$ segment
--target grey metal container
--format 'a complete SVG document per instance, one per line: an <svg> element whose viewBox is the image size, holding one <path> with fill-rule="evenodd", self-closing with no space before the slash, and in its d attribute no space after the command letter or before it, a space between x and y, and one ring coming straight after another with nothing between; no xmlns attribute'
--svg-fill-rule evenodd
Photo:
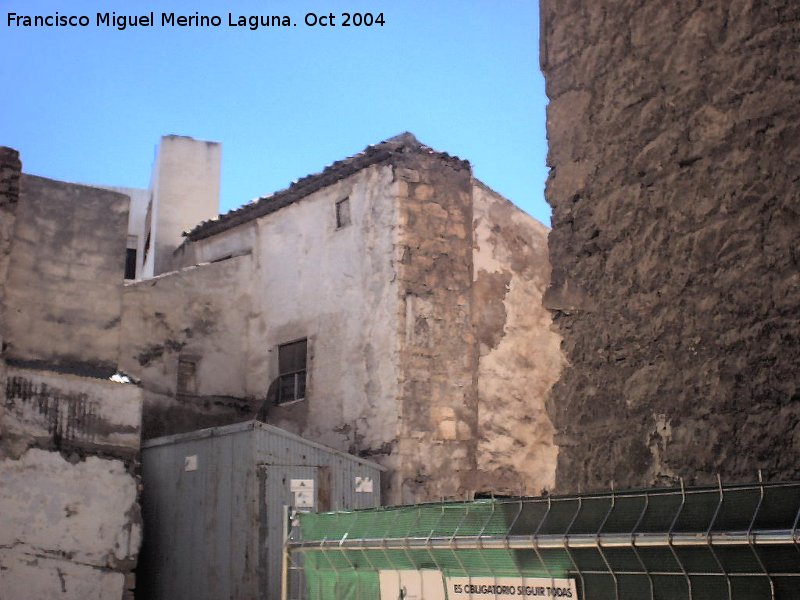
<svg viewBox="0 0 800 600"><path fill-rule="evenodd" d="M380 506L380 465L327 447L257 421L236 424L148 440L142 444L144 545L138 573L137 596L148 600L213 599L279 599L285 505L297 510L326 511Z"/></svg>

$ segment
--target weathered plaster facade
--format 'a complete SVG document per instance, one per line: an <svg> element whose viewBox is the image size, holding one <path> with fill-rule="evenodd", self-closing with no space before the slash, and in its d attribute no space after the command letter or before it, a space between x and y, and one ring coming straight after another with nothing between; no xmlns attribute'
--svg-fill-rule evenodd
<svg viewBox="0 0 800 600"><path fill-rule="evenodd" d="M122 296L121 271L123 267L128 198L116 193L24 175L15 152L0 147L0 422L0 598L11 600L63 598L81 599L131 598L135 582L133 574L140 542L137 464L140 441L142 398L138 387L110 382L95 376L107 377L116 369Z"/></svg>
<svg viewBox="0 0 800 600"><path fill-rule="evenodd" d="M120 275L124 268L128 199L119 193L22 174L19 198L10 246L9 265L4 283L5 295L5 358L23 361L43 362L109 374L116 370L121 310L122 286Z"/></svg>
<svg viewBox="0 0 800 600"><path fill-rule="evenodd" d="M182 233L204 220L214 218L218 209L220 182L221 144L215 142L195 140L189 137L172 135L162 137L153 167L150 190L150 202L146 215L144 237L144 260L142 276L148 278L174 269L173 252L182 243Z"/></svg>
<svg viewBox="0 0 800 600"><path fill-rule="evenodd" d="M148 188L143 189L93 184L93 187L120 193L129 198L129 207L127 215L128 233L126 248L136 250L134 276L127 279L143 279L174 270L179 263L174 254L183 241L183 232L208 219L213 219L217 215L220 187L221 147L220 143L194 139L188 136L166 135L161 138L156 149Z"/></svg>
<svg viewBox="0 0 800 600"><path fill-rule="evenodd" d="M560 368L559 340L549 329L549 316L536 310L549 275L544 247L547 230L472 178L469 163L425 148L409 135L384 142L298 182L295 186L197 227L175 254L175 263L184 269L125 286L121 367L141 380L146 394L145 435L149 436L238 420L255 413L271 423L327 445L376 460L393 470L386 480L387 502L415 501L492 490L499 493L533 493L552 486L556 451L544 407L544 395ZM267 396L278 378L278 346L299 339L307 340L306 399L276 406ZM194 364L197 394L177 393L178 364L184 354ZM338 223L336 204L347 199L347 224ZM500 422L521 409L526 415L512 426Z"/></svg>
<svg viewBox="0 0 800 600"><path fill-rule="evenodd" d="M250 286L252 272L250 255L231 259L125 285L119 366L120 370L140 380L145 396L143 431L149 437L240 421L251 417L256 394L250 392L247 358L252 296ZM178 372L181 359L196 365L195 377L184 389L178 390Z"/></svg>
<svg viewBox="0 0 800 600"><path fill-rule="evenodd" d="M3 527L0 531L0 595L11 600L63 598L100 600L129 597L134 584L132 572L140 541L136 482L120 462L91 456L74 464L59 454L34 448L29 450L16 461L0 461L0 506L3 510Z"/></svg>
<svg viewBox="0 0 800 600"><path fill-rule="evenodd" d="M543 489L551 490L555 483L555 470L558 448L553 440L555 430L542 402L563 367L559 336L553 334L551 314L543 307L541 300L550 280L547 244L548 229L519 211L513 204L478 182L473 188L474 224L473 286L474 323L479 353L478 382L478 421L480 425L478 444L478 481L475 489L496 490L506 493L538 493Z"/></svg>
<svg viewBox="0 0 800 600"><path fill-rule="evenodd" d="M800 474L800 221L797 174L800 170L799 6L796 2L739 0L719 3L639 1L614 2L542 0L541 61L547 84L550 175L546 194L554 212L549 244L554 276L546 300L561 334L570 364L552 390L550 412L559 434L558 489L605 488L613 481L622 487L674 482L678 476L694 482L754 480L760 468L767 479L796 479Z"/></svg>

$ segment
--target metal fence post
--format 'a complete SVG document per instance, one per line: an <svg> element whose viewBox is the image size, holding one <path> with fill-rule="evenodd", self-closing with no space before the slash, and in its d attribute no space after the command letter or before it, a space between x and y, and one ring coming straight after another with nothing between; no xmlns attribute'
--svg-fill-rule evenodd
<svg viewBox="0 0 800 600"><path fill-rule="evenodd" d="M281 600L288 600L289 570L289 553L290 551L288 543L289 537L289 505L283 505L282 523L283 527L282 564L281 562Z"/></svg>

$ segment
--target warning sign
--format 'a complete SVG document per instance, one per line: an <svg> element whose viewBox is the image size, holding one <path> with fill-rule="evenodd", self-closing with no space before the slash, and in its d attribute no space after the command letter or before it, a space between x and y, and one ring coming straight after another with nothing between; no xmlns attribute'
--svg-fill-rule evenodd
<svg viewBox="0 0 800 600"><path fill-rule="evenodd" d="M290 490L293 495L293 507L301 509L313 508L314 504L314 479L290 479Z"/></svg>
<svg viewBox="0 0 800 600"><path fill-rule="evenodd" d="M558 578L514 577L443 577L439 570L379 570L381 600L449 600L506 600L510 598L527 598L531 600L560 598L574 600L579 600L575 579ZM443 581L446 586L446 596L443 585Z"/></svg>
<svg viewBox="0 0 800 600"><path fill-rule="evenodd" d="M504 577L447 577L446 581L449 600L464 600L526 598L533 600L542 598L551 599L557 598L578 600L577 586L574 579L567 579Z"/></svg>

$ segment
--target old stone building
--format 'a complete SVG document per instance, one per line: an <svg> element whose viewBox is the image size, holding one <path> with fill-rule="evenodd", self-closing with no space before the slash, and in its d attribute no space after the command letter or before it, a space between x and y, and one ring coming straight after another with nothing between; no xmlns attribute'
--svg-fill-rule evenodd
<svg viewBox="0 0 800 600"><path fill-rule="evenodd" d="M145 396L144 434L148 437L244 419L258 412L266 421L332 447L375 460L391 469L384 500L395 503L458 496L471 492L534 493L553 485L556 452L543 398L561 366L558 338L549 330L550 319L540 302L549 277L545 228L471 176L469 163L427 148L408 133L369 148L279 192L196 226L158 271L164 273L125 285L119 368L141 381ZM207 145L187 138L168 139L171 147Z"/></svg>
<svg viewBox="0 0 800 600"><path fill-rule="evenodd" d="M557 451L543 399L561 367L560 343L540 302L549 280L545 228L474 178L467 162L426 147L408 133L376 145L226 215L217 216L220 145L172 135L161 140L149 190L78 185L23 174L16 151L3 148L0 196L0 394L0 597L110 598L132 593L140 536L138 460L141 438L258 418L328 446L379 462L390 470L384 485L384 503L415 502L482 492L531 494L553 486ZM119 370L132 377L134 385L108 381Z"/></svg>
<svg viewBox="0 0 800 600"><path fill-rule="evenodd" d="M549 245L554 277L545 302L552 311L570 364L553 389L549 411L559 432L559 490L606 488L614 479L619 487L676 481L709 482L719 473L725 481L755 480L759 468L767 479L796 479L800 474L800 337L800 220L797 179L800 166L799 4L793 2L740 0L718 3L610 2L587 0L566 3L544 0L541 15L541 62L547 83L550 175L546 194L554 213Z"/></svg>

